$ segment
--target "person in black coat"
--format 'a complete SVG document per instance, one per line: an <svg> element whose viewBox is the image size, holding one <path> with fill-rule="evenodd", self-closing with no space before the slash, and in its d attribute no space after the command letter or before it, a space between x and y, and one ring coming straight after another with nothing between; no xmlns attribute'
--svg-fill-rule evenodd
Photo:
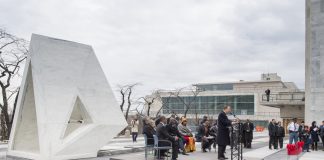
<svg viewBox="0 0 324 160"><path fill-rule="evenodd" d="M180 132L179 133L178 126L178 122L175 118L171 118L169 119L168 120L167 129L168 133L172 136L177 136L179 139L177 144L176 147L181 149L183 155L187 155L184 148L184 138Z"/></svg>
<svg viewBox="0 0 324 160"><path fill-rule="evenodd" d="M267 100L269 103L270 97L270 93L271 93L270 89L268 89L265 91Z"/></svg>
<svg viewBox="0 0 324 160"><path fill-rule="evenodd" d="M275 119L271 119L273 120L269 123L268 127L269 137L269 149L273 149L272 148L273 145L275 149L275 142L276 132L275 128L276 130L275 123L276 123Z"/></svg>
<svg viewBox="0 0 324 160"><path fill-rule="evenodd" d="M206 121L201 125L204 126L199 129L199 134L202 135L201 142L202 151L205 152L207 152L206 149L210 149L212 142L213 144L213 139L210 139L209 134L210 136L210 125L209 121Z"/></svg>
<svg viewBox="0 0 324 160"><path fill-rule="evenodd" d="M298 135L299 141L303 141L302 140L303 133L302 133L304 129L305 124L304 121L301 121L301 125L300 123L298 130Z"/></svg>
<svg viewBox="0 0 324 160"><path fill-rule="evenodd" d="M211 128L210 127L209 135L213 137L214 137L213 146L214 150L216 148L217 142L217 136L218 132L217 119Z"/></svg>
<svg viewBox="0 0 324 160"><path fill-rule="evenodd" d="M280 148L281 150L283 147L283 139L285 136L285 130L283 126L282 126L280 121L279 120L277 127L277 138L276 139L278 140Z"/></svg>
<svg viewBox="0 0 324 160"><path fill-rule="evenodd" d="M231 121L230 121L227 116L227 114L231 113L231 108L230 106L226 106L222 109L224 110L218 115L218 134L217 138L218 148L218 159L222 159L221 160L225 159L225 157L224 153L227 145L230 145L230 138L229 133L230 135L229 128L232 124L232 123L236 123Z"/></svg>
<svg viewBox="0 0 324 160"><path fill-rule="evenodd" d="M204 124L207 120L208 122L208 117L206 116L204 116L199 125L197 129L197 134L195 135L196 141L197 142L201 142L202 140L203 135L201 134L202 132L203 129L204 131Z"/></svg>
<svg viewBox="0 0 324 160"><path fill-rule="evenodd" d="M318 150L319 134L319 128L316 124L316 121L314 121L313 120L312 125L310 128L310 133L312 141L312 143L311 147L314 152L314 150L316 151Z"/></svg>
<svg viewBox="0 0 324 160"><path fill-rule="evenodd" d="M243 131L244 133L246 146L247 148L251 148L251 145L253 137L253 133L254 127L253 122L252 124L248 118L246 123L244 123L243 127Z"/></svg>
<svg viewBox="0 0 324 160"><path fill-rule="evenodd" d="M145 134L146 135L148 139L147 140L147 145L154 145L154 141L153 136L154 134L155 136L156 132L154 128L154 123L151 119L147 118L145 120L144 118L143 134Z"/></svg>
<svg viewBox="0 0 324 160"><path fill-rule="evenodd" d="M171 142L172 144L172 160L176 160L178 155L178 150L177 146L179 137L175 136L172 136L169 134L166 125L167 127L167 119L163 116L161 116L159 122L161 122L157 125L156 132L157 136L159 140L167 140ZM169 146L169 143L162 141L157 145L162 146ZM162 158L161 155L164 156L165 156L165 154L166 150L161 150L160 155L158 155L159 160L160 159Z"/></svg>

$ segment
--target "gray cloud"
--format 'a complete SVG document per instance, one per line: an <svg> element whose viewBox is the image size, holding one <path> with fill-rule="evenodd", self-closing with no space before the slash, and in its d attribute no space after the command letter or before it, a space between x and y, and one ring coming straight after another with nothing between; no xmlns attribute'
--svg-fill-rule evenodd
<svg viewBox="0 0 324 160"><path fill-rule="evenodd" d="M258 80L262 72L278 72L284 80L296 82L299 87L304 88L304 32L305 28L304 1L300 0L247 0L243 1L233 0L208 0L204 1L192 0L182 0L174 1L170 0L156 1L149 0L137 1L115 0L106 1L102 0L95 1L91 0L72 0L68 1L58 0L39 1L35 0L26 1L20 0L0 0L0 26L5 27L7 31L29 40L31 33L36 33L75 41L92 45L112 86L140 81L143 85L138 88L138 94L146 94L156 88L171 88L185 86L193 83L206 82L231 81L240 79L249 80Z"/></svg>

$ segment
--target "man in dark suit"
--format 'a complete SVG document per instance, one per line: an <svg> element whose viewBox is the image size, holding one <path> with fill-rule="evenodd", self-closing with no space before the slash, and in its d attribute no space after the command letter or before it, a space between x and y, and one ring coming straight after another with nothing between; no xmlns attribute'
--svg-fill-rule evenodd
<svg viewBox="0 0 324 160"><path fill-rule="evenodd" d="M233 122L228 119L227 114L231 113L231 108L230 106L226 106L222 109L224 110L218 115L218 134L217 138L218 146L218 159L222 160L227 159L224 154L224 153L226 149L226 145L230 145L229 128L232 124L236 123L237 122Z"/></svg>
<svg viewBox="0 0 324 160"><path fill-rule="evenodd" d="M178 156L178 149L177 145L178 141L179 138L176 136L171 136L168 132L168 130L166 126L167 124L167 119L163 116L161 116L159 122L160 122L157 126L156 130L157 136L159 139L160 140L167 140L171 142L172 144L172 160L176 160ZM169 144L169 143L161 141L160 143L159 141L159 146L168 146ZM160 154L162 154L158 156L165 156L165 154L166 150L161 150ZM158 158L161 159L161 157Z"/></svg>
<svg viewBox="0 0 324 160"><path fill-rule="evenodd" d="M269 137L269 149L273 149L272 148L273 145L275 149L276 148L275 144L276 134L276 128L275 123L276 123L275 119L271 119L273 120L269 123L268 127Z"/></svg>
<svg viewBox="0 0 324 160"><path fill-rule="evenodd" d="M283 147L283 139L285 136L285 130L283 126L282 126L280 121L279 120L277 127L278 125L277 130L278 130L277 133L277 139L279 143L280 149L284 148Z"/></svg>
<svg viewBox="0 0 324 160"><path fill-rule="evenodd" d="M245 124L244 122L243 128L245 135L244 133L246 146L248 148L251 148L251 145L253 137L253 133L254 127L253 122L252 124L248 118Z"/></svg>

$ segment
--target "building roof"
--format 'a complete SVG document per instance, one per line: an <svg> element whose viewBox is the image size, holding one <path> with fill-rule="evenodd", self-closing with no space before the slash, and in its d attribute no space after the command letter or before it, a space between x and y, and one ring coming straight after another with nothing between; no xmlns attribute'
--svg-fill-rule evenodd
<svg viewBox="0 0 324 160"><path fill-rule="evenodd" d="M205 85L210 85L225 84L240 84L255 83L265 83L276 82L280 82L282 83L284 82L277 80L259 80L257 81L238 81L232 82L234 81L230 82L223 82L207 83L201 83L193 84L194 86ZM289 83L288 82L286 82L283 83ZM293 82L289 82L290 83L294 83Z"/></svg>

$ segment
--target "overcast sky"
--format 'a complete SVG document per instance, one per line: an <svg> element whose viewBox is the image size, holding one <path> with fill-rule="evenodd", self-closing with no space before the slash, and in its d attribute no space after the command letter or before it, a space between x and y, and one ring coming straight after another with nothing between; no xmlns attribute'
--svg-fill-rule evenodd
<svg viewBox="0 0 324 160"><path fill-rule="evenodd" d="M165 0L57 0L0 0L0 27L17 36L30 40L31 33L35 33L92 45L110 83L115 91L117 84L126 84L138 82L143 84L137 88L137 95L146 94L155 89L168 89L177 88L195 83L246 80L260 80L260 73L277 72L286 81L294 81L300 88L304 88L305 18L305 0L299 0Z"/></svg>

